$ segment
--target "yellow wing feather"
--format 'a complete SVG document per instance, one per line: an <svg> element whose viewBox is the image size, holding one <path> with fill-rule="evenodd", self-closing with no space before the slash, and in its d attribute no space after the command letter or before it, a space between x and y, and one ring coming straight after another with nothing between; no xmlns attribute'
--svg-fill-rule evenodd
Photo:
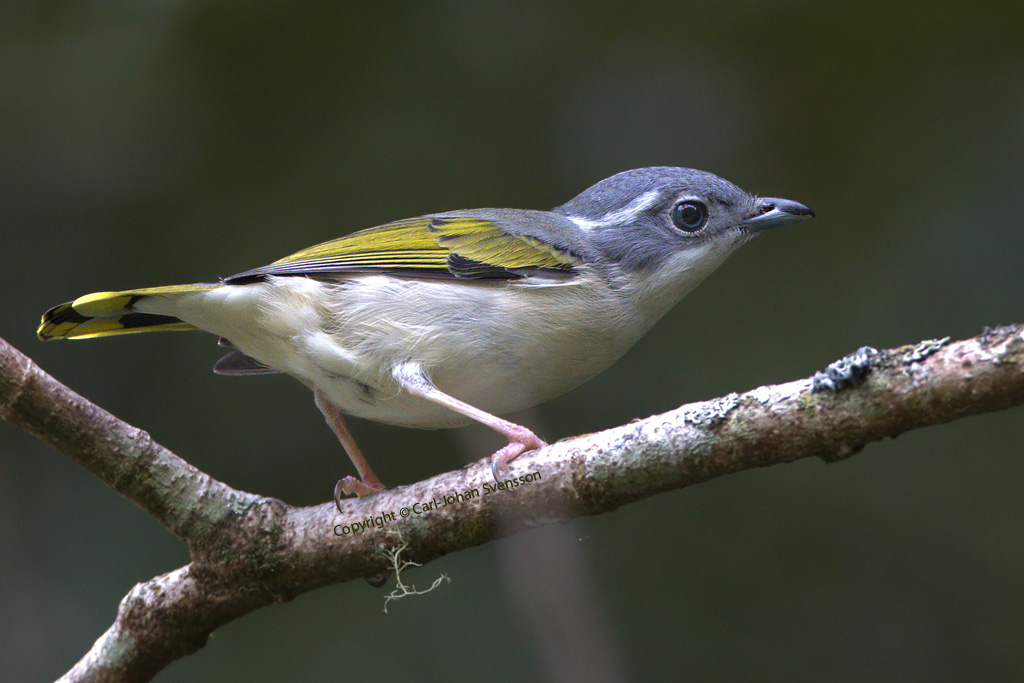
<svg viewBox="0 0 1024 683"><path fill-rule="evenodd" d="M510 234L494 222L477 219L456 218L452 219L436 218L428 229L435 235L438 245L465 258L481 263L511 270L520 269L558 269L571 268L579 264L580 260L572 254L532 237Z"/></svg>
<svg viewBox="0 0 1024 683"><path fill-rule="evenodd" d="M271 275L337 276L346 273L374 272L411 274L418 273L428 276L489 278L494 277L507 278L538 271L569 273L582 262L574 255L538 239L508 232L497 222L476 217L444 216L427 216L395 222L364 230L299 251L264 267L244 272L227 279L229 283Z"/></svg>

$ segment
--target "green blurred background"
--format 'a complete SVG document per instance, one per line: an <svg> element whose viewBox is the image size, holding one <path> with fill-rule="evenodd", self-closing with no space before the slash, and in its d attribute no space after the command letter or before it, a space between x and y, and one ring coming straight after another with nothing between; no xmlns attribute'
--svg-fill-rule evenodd
<svg viewBox="0 0 1024 683"><path fill-rule="evenodd" d="M522 417L550 440L597 430L689 402L804 376L862 345L891 346L933 337L974 335L985 325L1024 321L1024 14L1021 4L730 2L681 3L541 2L516 3L108 2L12 2L0 8L0 282L5 293L0 333L61 380L230 485L300 504L321 503L350 466L303 386L284 377L222 378L209 372L220 352L208 335L158 335L43 345L33 335L41 311L88 291L207 280L265 263L305 246L385 221L437 211L488 206L548 209L614 172L647 165L684 165L716 172L752 192L796 199L815 208L817 220L766 236L740 251L611 369L587 385ZM444 558L408 576L421 587L445 571L453 583L382 613L383 591L356 580L262 610L217 631L206 648L164 671L164 681L391 678L396 680L653 679L672 673L693 680L1020 680L1024 675L1024 413L1021 408L905 435L836 465L813 461L743 474ZM5 423L0 426L0 664L10 680L44 680L64 673L111 623L119 600L134 584L187 563L186 548L159 525L59 454ZM421 432L354 421L354 433L386 483L408 483L487 455L498 443L480 430Z"/></svg>

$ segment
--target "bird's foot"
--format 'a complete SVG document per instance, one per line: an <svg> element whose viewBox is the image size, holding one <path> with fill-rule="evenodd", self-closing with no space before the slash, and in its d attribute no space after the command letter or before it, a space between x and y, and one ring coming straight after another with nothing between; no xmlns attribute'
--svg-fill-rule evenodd
<svg viewBox="0 0 1024 683"><path fill-rule="evenodd" d="M510 443L492 455L491 460L492 475L496 481L500 481L500 475L507 471L510 463L522 454L547 446L548 444L535 435L531 430L519 425L510 425L510 427L500 430L510 439Z"/></svg>
<svg viewBox="0 0 1024 683"><path fill-rule="evenodd" d="M375 477L360 480L352 476L346 476L337 482L334 493L334 497L339 513L342 512L341 502L344 496L349 496L354 494L359 497L369 496L380 492L386 489L386 486Z"/></svg>

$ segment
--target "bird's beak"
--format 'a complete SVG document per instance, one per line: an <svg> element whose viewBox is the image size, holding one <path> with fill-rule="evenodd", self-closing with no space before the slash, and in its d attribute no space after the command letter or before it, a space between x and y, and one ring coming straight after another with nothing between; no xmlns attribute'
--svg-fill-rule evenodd
<svg viewBox="0 0 1024 683"><path fill-rule="evenodd" d="M809 207L794 201L777 198L758 198L755 203L757 214L739 224L749 231L754 232L781 227L795 223L814 217L814 213Z"/></svg>

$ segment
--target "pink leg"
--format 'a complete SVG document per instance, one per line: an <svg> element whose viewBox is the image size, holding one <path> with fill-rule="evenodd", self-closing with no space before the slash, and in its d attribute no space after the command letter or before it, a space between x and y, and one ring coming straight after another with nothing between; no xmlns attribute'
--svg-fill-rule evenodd
<svg viewBox="0 0 1024 683"><path fill-rule="evenodd" d="M435 387L416 364L410 363L397 367L393 374L402 387L411 394L442 405L487 426L509 439L509 444L502 448L492 455L492 473L496 481L512 460L525 453L548 445L526 427L502 419L448 395Z"/></svg>
<svg viewBox="0 0 1024 683"><path fill-rule="evenodd" d="M360 479L350 476L343 478L337 483L335 491L335 499L340 511L340 502L342 494L347 495L368 496L383 490L385 486L373 472L357 445L344 420L343 415L339 408L328 399L319 389L314 388L315 403L323 414L328 424L339 440L356 468Z"/></svg>

